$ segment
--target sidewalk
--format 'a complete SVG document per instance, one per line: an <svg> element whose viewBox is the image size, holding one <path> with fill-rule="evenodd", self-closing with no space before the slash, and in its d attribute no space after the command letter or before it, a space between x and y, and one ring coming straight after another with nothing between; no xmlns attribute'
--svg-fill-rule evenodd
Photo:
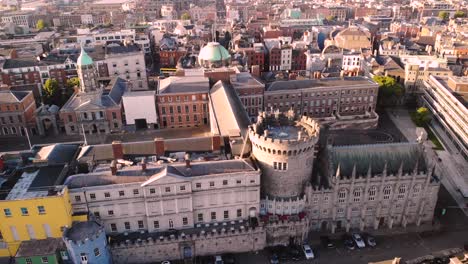
<svg viewBox="0 0 468 264"><path fill-rule="evenodd" d="M456 152L450 150L454 149L454 147L448 140L444 138L445 134L440 127L436 125L432 127L436 135L442 142L446 150L429 151L427 155L434 155L439 164L436 168L436 173L441 177L441 182L449 192L463 212L468 216L468 209L467 207L468 199L464 198L458 188L465 188L466 178L468 176L464 176L464 172L468 171L468 169L463 165L465 162L460 160L462 159ZM409 112L403 108L388 110L389 116L395 124L410 142L415 142L417 137L416 132L416 127L412 121ZM426 142L431 146L432 142Z"/></svg>

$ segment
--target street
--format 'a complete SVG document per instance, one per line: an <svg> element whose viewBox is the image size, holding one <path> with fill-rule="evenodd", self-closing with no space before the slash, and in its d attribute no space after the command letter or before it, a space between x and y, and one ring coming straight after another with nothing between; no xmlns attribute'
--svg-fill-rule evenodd
<svg viewBox="0 0 468 264"><path fill-rule="evenodd" d="M385 235L381 235L375 236L377 243L376 248L369 248L350 250L346 249L340 239L334 241L336 249L325 249L321 244L318 235L310 234L310 238L308 242L314 251L316 258L312 260L290 261L280 263L290 263L303 264L307 263L328 264L361 264L392 259L395 257L400 257L404 260L409 260L442 251L447 249L462 248L468 244L468 217L459 209L457 204L446 189L442 185L439 194L439 198L436 209L436 217L440 222L441 227L439 231L418 233L400 234L394 234L391 230L387 230ZM236 256L238 263L244 264L266 264L271 262L269 261L270 253L265 250L257 253L248 253L240 254ZM440 216L440 212L442 208L446 208L447 212L444 216Z"/></svg>

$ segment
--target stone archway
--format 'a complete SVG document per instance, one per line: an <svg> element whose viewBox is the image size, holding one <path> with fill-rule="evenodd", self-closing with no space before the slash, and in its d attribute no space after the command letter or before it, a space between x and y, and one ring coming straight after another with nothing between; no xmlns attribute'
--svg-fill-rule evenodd
<svg viewBox="0 0 468 264"><path fill-rule="evenodd" d="M40 116L35 118L37 118L37 124L40 136L44 136L57 135L58 133L58 129L55 116Z"/></svg>

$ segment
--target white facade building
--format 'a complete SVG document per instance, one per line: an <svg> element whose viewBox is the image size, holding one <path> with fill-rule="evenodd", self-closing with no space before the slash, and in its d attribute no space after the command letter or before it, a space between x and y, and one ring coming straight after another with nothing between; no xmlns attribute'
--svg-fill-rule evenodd
<svg viewBox="0 0 468 264"><path fill-rule="evenodd" d="M98 166L93 173L75 175L68 178L66 183L69 187L73 213L89 212L100 218L108 233L120 233L144 230L150 232L178 229L192 228L202 224L212 224L216 225L237 220L246 220L250 217L256 217L259 209L260 187L260 172L256 170L246 160L228 160L212 162L196 162L164 166L143 162L138 166L118 168L114 161L110 167Z"/></svg>
<svg viewBox="0 0 468 264"><path fill-rule="evenodd" d="M133 44L124 45L114 44L109 44L106 48L105 60L107 64L109 76L119 77L125 80L131 84L130 88L132 91L143 90L148 90L148 82L145 63L144 53L137 45Z"/></svg>

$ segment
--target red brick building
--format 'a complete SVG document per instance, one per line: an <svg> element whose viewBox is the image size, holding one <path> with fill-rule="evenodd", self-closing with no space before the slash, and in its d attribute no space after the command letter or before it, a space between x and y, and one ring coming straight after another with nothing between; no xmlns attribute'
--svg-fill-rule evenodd
<svg viewBox="0 0 468 264"><path fill-rule="evenodd" d="M292 62L291 66L293 71L302 71L306 70L306 66L307 56L305 55L306 49L302 49L298 48L299 49L293 49L292 52Z"/></svg>
<svg viewBox="0 0 468 264"><path fill-rule="evenodd" d="M168 128L189 127L205 125L209 124L209 109L208 105L209 101L208 95L209 87L209 79L201 76L191 76L189 77L171 77L161 80L158 88L157 99L158 117L159 115L160 128Z"/></svg>
<svg viewBox="0 0 468 264"><path fill-rule="evenodd" d="M36 105L32 91L20 91L2 90L0 93L0 136L25 136L26 132L25 129L28 129L30 134L36 134L36 124L35 115Z"/></svg>

